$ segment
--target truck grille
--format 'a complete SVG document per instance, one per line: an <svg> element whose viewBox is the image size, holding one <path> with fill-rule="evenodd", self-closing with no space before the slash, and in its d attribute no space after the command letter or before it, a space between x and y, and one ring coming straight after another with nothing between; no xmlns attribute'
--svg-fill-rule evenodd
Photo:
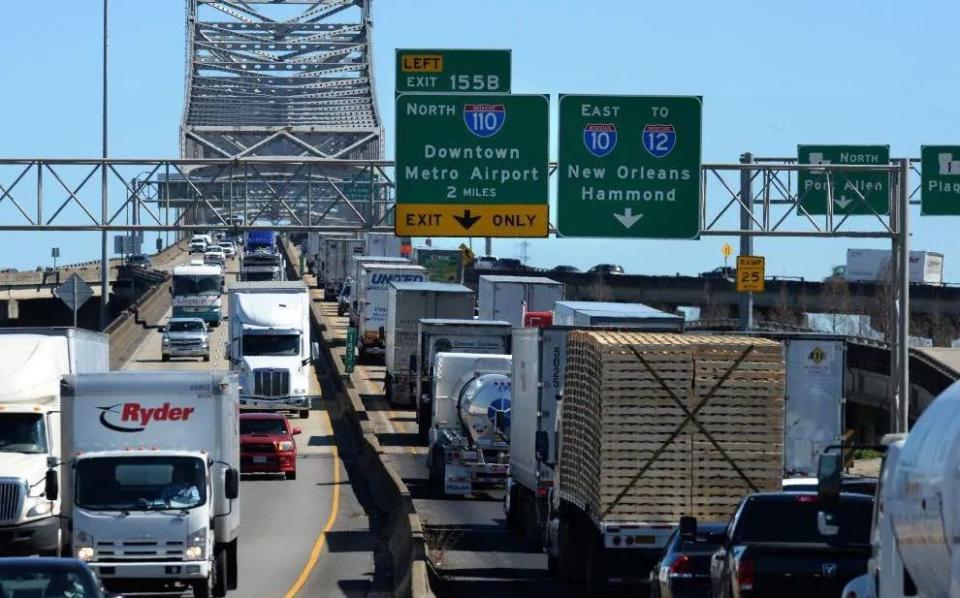
<svg viewBox="0 0 960 598"><path fill-rule="evenodd" d="M268 453L276 453L276 445L273 443L242 443L241 448L245 452Z"/></svg>
<svg viewBox="0 0 960 598"><path fill-rule="evenodd" d="M16 523L22 508L26 489L23 481L18 478L0 478L0 524Z"/></svg>
<svg viewBox="0 0 960 598"><path fill-rule="evenodd" d="M289 395L289 371L285 370L271 369L256 369L254 372L254 394L258 396L269 397L284 397Z"/></svg>
<svg viewBox="0 0 960 598"><path fill-rule="evenodd" d="M198 347L202 345L202 339L173 339L169 342L173 345L180 347Z"/></svg>
<svg viewBox="0 0 960 598"><path fill-rule="evenodd" d="M99 562L125 562L145 560L164 561L178 561L183 559L184 542L170 542L160 543L148 540L132 540L119 542L97 542L97 552Z"/></svg>

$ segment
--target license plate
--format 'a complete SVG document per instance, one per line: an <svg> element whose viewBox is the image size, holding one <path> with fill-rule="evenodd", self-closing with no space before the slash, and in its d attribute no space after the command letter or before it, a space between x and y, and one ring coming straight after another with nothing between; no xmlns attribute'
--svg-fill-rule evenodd
<svg viewBox="0 0 960 598"><path fill-rule="evenodd" d="M253 463L258 464L263 464L267 463L267 457L265 456L254 456L253 459Z"/></svg>

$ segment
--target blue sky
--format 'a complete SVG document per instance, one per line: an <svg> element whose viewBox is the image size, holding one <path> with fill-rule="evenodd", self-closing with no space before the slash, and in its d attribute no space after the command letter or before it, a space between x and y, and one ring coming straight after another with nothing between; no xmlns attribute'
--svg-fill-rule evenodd
<svg viewBox="0 0 960 598"><path fill-rule="evenodd" d="M733 163L744 150L759 155L794 156L797 143L889 143L892 156L917 156L922 143L960 143L960 66L954 41L960 3L946 1L921 3L813 0L802 2L648 2L633 0L492 0L469 2L449 0L377 0L374 5L374 47L379 106L387 131L387 156L392 158L394 50L399 47L484 47L513 49L513 92L552 94L554 115L557 93L702 95L704 99L703 161ZM45 2L4 2L0 71L5 90L0 95L0 156L99 156L100 0L52 0ZM111 155L119 157L176 157L184 79L184 1L113 0L111 10ZM700 241L659 241L535 240L527 247L531 264L548 266L566 262L585 267L597 262L620 262L632 273L698 272L722 264L721 247L725 239L705 238ZM755 251L767 257L768 274L796 274L819 279L844 260L845 248L885 246L883 241L759 239ZM98 236L90 233L33 234L0 233L0 266L29 267L49 262L49 246L60 245L66 262L96 258ZM951 240L960 218L921 218L914 207L912 247L946 252L947 280L960 282L960 259ZM521 251L517 240L495 240L495 254L513 258Z"/></svg>

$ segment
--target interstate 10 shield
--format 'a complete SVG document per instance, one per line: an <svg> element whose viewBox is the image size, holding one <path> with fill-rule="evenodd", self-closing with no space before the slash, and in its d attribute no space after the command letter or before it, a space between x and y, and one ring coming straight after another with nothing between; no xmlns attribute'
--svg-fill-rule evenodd
<svg viewBox="0 0 960 598"><path fill-rule="evenodd" d="M612 123L603 123L599 124L591 123L584 127L583 135L584 143L588 151L596 157L601 158L606 156L611 153L616 146L618 138L616 126Z"/></svg>
<svg viewBox="0 0 960 598"><path fill-rule="evenodd" d="M677 138L675 128L670 124L646 124L643 130L643 145L649 154L657 158L662 158L671 153L675 146Z"/></svg>
<svg viewBox="0 0 960 598"><path fill-rule="evenodd" d="M504 104L465 104L463 108L463 116L466 127L474 135L481 138L487 138L491 137L499 132L504 125L506 112Z"/></svg>

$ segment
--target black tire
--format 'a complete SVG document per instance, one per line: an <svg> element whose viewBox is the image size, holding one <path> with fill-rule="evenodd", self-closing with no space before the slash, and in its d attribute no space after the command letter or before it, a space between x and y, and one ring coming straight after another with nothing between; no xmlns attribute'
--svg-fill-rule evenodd
<svg viewBox="0 0 960 598"><path fill-rule="evenodd" d="M558 568L559 568L561 581L568 583L579 581L583 578L582 563L579 557L580 539L576 533L575 527L566 521L561 521L559 544Z"/></svg>
<svg viewBox="0 0 960 598"><path fill-rule="evenodd" d="M169 362L170 358L170 356L168 355L162 355L161 359L163 363L164 362Z"/></svg>
<svg viewBox="0 0 960 598"><path fill-rule="evenodd" d="M238 540L234 539L227 547L227 584L228 590L237 590L239 583L238 550Z"/></svg>
<svg viewBox="0 0 960 598"><path fill-rule="evenodd" d="M508 527L513 533L517 534L521 533L523 525L519 515L523 507L520 496L521 495L520 488L517 484L512 484L509 493L509 509L506 514L506 518Z"/></svg>
<svg viewBox="0 0 960 598"><path fill-rule="evenodd" d="M194 598L212 598L213 594L211 581L206 579L204 580L198 580L193 582L192 587Z"/></svg>
<svg viewBox="0 0 960 598"><path fill-rule="evenodd" d="M204 357L203 355L203 362L208 362L210 361L210 357L209 355L205 355Z"/></svg>
<svg viewBox="0 0 960 598"><path fill-rule="evenodd" d="M422 444L427 444L429 439L429 431L431 427L431 412L432 412L430 403L419 400L417 400L417 415L418 435L419 439Z"/></svg>
<svg viewBox="0 0 960 598"><path fill-rule="evenodd" d="M285 472L284 476L286 480L296 480L297 478L297 474L296 470L291 472Z"/></svg>
<svg viewBox="0 0 960 598"><path fill-rule="evenodd" d="M221 548L215 552L214 567L213 596L217 598L224 598L227 594L227 557L225 548Z"/></svg>
<svg viewBox="0 0 960 598"><path fill-rule="evenodd" d="M299 410L298 415L300 419L308 419L310 415L310 409L303 409Z"/></svg>
<svg viewBox="0 0 960 598"><path fill-rule="evenodd" d="M592 598L599 595L603 588L599 574L603 566L598 554L600 551L596 542L591 541L586 544L586 556L584 560L584 590L583 595L587 598Z"/></svg>
<svg viewBox="0 0 960 598"><path fill-rule="evenodd" d="M559 559L556 557L549 554L547 556L547 567L549 576L554 579L558 579L560 574L559 565Z"/></svg>

